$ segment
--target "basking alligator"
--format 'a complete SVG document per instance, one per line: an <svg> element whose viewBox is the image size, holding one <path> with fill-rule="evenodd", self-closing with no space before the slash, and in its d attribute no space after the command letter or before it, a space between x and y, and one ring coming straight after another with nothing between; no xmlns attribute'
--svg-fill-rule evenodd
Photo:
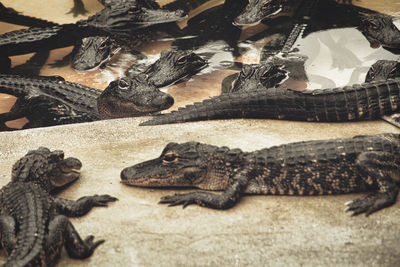
<svg viewBox="0 0 400 267"><path fill-rule="evenodd" d="M83 164L76 158L64 158L64 153L59 150L51 151L44 147L30 151L26 155L15 163L12 170L12 180L0 190L0 236L2 247L8 256L7 261L1 266L55 266L64 245L70 257L80 259L90 257L94 251L104 240L94 241L94 236L90 235L83 240L67 217L79 217L85 215L94 207L103 207L117 199L108 195L100 195L86 196L75 201L58 198L52 195L55 190L72 183L79 177L79 170Z"/></svg>
<svg viewBox="0 0 400 267"><path fill-rule="evenodd" d="M121 4L111 8L107 7L85 20L81 20L74 24L55 25L50 27L32 27L28 29L19 30L6 33L0 36L0 47L2 56L10 56L30 53L45 49L54 49L74 45L77 40L90 36L112 36L118 38L121 36L127 36L132 30L145 27L159 23L165 23L183 19L185 16L181 10L173 11L148 9L143 7Z"/></svg>
<svg viewBox="0 0 400 267"><path fill-rule="evenodd" d="M148 77L147 81L153 84L158 88L167 86L181 82L184 80L189 78L207 66L207 61L204 60L196 54L190 51L166 51L161 51L160 57L157 61L148 67L142 66L135 64L130 67L124 74L128 77L134 77L139 74L144 74Z"/></svg>
<svg viewBox="0 0 400 267"><path fill-rule="evenodd" d="M13 95L18 97L17 101L8 113L0 114L0 123L4 124L5 122L25 117L30 121L25 127L26 128L50 126L64 124L125 117L139 116L169 108L174 102L173 98L169 95L160 91L153 85L147 84L145 77L140 76L133 78L122 78L110 83L108 87L103 91L95 89L82 85L66 81L60 77L27 77L12 75L0 75L0 92ZM4 130L9 130L4 126Z"/></svg>
<svg viewBox="0 0 400 267"><path fill-rule="evenodd" d="M251 91L240 91L228 94L224 94L181 108L176 111L158 116L140 125L153 125L193 121L235 118L251 118L280 119L300 121L337 122L374 119L400 111L400 78L386 80L336 88L299 91L290 89L272 88L266 90L262 88L255 88Z"/></svg>
<svg viewBox="0 0 400 267"><path fill-rule="evenodd" d="M400 50L400 27L395 25L394 21L397 20L400 24L400 18L395 18L391 16L384 14L374 14L366 17L362 19L360 24L358 28L370 43L371 48L377 48L381 46L389 50L399 52Z"/></svg>
<svg viewBox="0 0 400 267"><path fill-rule="evenodd" d="M373 191L368 196L346 203L347 209L353 211L353 216L364 212L367 216L372 213L395 203L399 189L397 185L400 181L397 171L400 167L400 134L381 134L373 136L359 136L348 139L336 139L299 142L276 146L252 152L243 152L239 149L232 149L193 142L179 144L170 142L164 149L160 157L124 169L121 173L121 182L128 185L144 187L194 187L206 190L224 191L223 195L218 195L205 192L196 192L185 194L177 194L163 197L160 202L169 204L170 206L195 204L214 209L228 209L235 205L243 194L284 195L317 195L336 194Z"/></svg>

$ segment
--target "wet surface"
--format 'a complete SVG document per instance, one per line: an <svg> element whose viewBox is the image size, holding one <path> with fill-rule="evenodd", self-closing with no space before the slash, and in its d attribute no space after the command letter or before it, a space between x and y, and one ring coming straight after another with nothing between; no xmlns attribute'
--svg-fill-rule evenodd
<svg viewBox="0 0 400 267"><path fill-rule="evenodd" d="M291 54L299 54L307 57L305 64L308 81L288 81L285 86L295 89L311 89L332 87L363 82L369 66L379 59L395 59L399 57L382 48L374 49L370 47L368 42L356 28L333 29L311 33L304 38L298 38L294 47L299 51ZM171 110L221 93L221 81L227 76L238 71L229 66L233 61L248 64L260 62L260 54L262 47L277 35L270 34L256 40L250 41L253 36L269 28L265 23L252 27L244 27L238 45L241 56L234 57L230 48L227 44L221 41L211 42L193 51L209 61L209 67L205 69L188 81L163 89L174 97L175 103ZM132 64L137 62L136 57L130 54L121 54L113 58L106 68L85 72L74 71L70 66L60 67L54 67L50 65L60 60L71 51L72 47L52 50L49 59L40 71L40 75L59 75L70 81L79 83L99 89L104 89L110 81L122 76L125 70ZM70 14L66 14L71 7L73 1L54 1L44 10L36 11L32 0L28 5L17 0L3 1L4 5L11 7L27 15L36 16L60 23L70 23L86 17L80 16L75 18ZM172 41L156 41L144 44L137 49L147 56L148 58L139 62L151 64L159 57L160 52L170 48ZM394 1L385 1L385 5L379 1L353 1L355 5L393 15L400 14L400 5ZM0 113L8 110L16 99L7 95L0 95ZM206 9L217 5L224 1L209 1L189 13L191 18ZM85 7L93 14L103 8L97 0L85 1ZM32 54L12 57L12 67L23 64ZM22 28L11 24L0 23L0 33ZM23 120L15 123L9 121L8 126L21 127L25 121ZM187 19L178 23L181 28L186 25ZM172 1L160 1L161 5Z"/></svg>

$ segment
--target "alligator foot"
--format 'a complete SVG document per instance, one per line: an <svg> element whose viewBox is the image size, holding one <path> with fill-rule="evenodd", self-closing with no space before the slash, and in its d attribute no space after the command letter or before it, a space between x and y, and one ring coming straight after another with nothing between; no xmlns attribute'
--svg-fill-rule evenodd
<svg viewBox="0 0 400 267"><path fill-rule="evenodd" d="M367 216L374 212L389 206L393 204L398 193L390 192L386 192L384 193L379 193L371 194L363 198L353 200L345 203L346 207L345 211L353 211L352 216L354 216L363 213Z"/></svg>

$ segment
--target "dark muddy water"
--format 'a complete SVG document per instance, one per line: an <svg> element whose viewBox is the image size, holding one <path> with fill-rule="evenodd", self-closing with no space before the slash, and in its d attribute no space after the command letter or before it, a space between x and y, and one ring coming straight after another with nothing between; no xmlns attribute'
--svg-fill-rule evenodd
<svg viewBox="0 0 400 267"><path fill-rule="evenodd" d="M305 68L309 81L288 81L285 85L295 89L312 89L339 86L363 82L368 69L377 59L390 59L395 60L400 57L382 48L374 49L370 47L369 43L355 27L318 31L308 34L298 39L294 47L299 50L295 53L307 57ZM210 65L188 81L163 89L174 97L175 103L172 109L216 95L221 94L221 81L227 76L238 71L229 67L229 62L240 62L248 64L260 62L260 52L267 42L276 37L276 34L259 34L273 27L266 24L261 24L251 27L243 28L238 43L239 56L233 56L232 50L224 41L213 41L195 49L195 52L206 58ZM69 66L52 68L51 64L62 58L71 51L73 47L68 47L51 51L50 57L41 70L40 75L59 75L70 81L83 84L103 90L109 82L123 75L126 68L137 61L135 57L129 54L121 54L113 59L107 68L86 72L77 72ZM1 2L27 15L35 16L60 23L69 23L85 17L74 18L71 14L66 14L72 6L73 1L59 0L46 1L40 0L32 0L28 2L23 0L6 0ZM400 17L400 2L396 0L387 1L375 0L359 0L351 4ZM148 57L140 63L145 62L151 63L159 57L160 52L170 48L172 40L162 40L148 43L137 48ZM0 94L0 113L8 111L16 99L8 95ZM189 17L193 17L205 10L224 2L220 1L209 1L190 12ZM85 5L92 15L103 8L97 0L86 0ZM22 64L33 55L32 54L12 57L12 67ZM4 23L0 23L0 33L23 28L19 26ZM27 120L22 120L6 123L12 127L21 127ZM187 19L178 23L180 28L185 28ZM158 1L162 5L173 1Z"/></svg>

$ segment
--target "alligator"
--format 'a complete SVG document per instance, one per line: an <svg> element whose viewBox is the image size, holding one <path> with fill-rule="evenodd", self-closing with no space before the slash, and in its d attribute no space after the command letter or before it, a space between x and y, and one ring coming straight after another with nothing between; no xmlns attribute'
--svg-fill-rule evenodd
<svg viewBox="0 0 400 267"><path fill-rule="evenodd" d="M125 4L121 4L117 6L107 7L85 20L81 20L73 24L56 25L48 27L33 27L26 29L14 31L0 35L0 47L2 56L9 56L25 54L45 49L54 49L74 45L76 41L85 37L94 36L112 36L115 38L125 37L129 35L131 31L139 28L143 28L155 24L176 21L184 18L185 16L181 10L173 11L148 9L143 7Z"/></svg>
<svg viewBox="0 0 400 267"><path fill-rule="evenodd" d="M292 14L299 19L307 20L311 19L309 15L303 15L302 13L308 13L308 10L314 10L312 14L319 23L314 23L314 26L323 29L327 26L332 27L336 24L339 27L353 27L359 24L359 15L364 14L377 14L378 12L368 9L344 3L338 3L338 1L332 0L317 1L313 0L305 0L299 1L295 0L254 0L248 2L248 4L238 16L234 20L235 25L240 26L251 26L262 22L268 24L274 19L280 16L288 16ZM313 29L309 29L312 31L317 31Z"/></svg>
<svg viewBox="0 0 400 267"><path fill-rule="evenodd" d="M60 150L51 151L47 148L41 146L39 149L30 151L13 165L11 181L0 190L0 236L2 247L8 256L7 261L1 266L55 266L64 245L70 257L79 259L83 259L91 256L96 248L104 242L104 240L94 240L94 236L90 235L83 240L67 217L80 217L86 214L94 207L106 207L109 202L118 200L108 195L96 195L83 197L75 201L59 198L54 196L56 190L67 186L77 180L82 164L78 159L72 157L64 159L64 153Z"/></svg>
<svg viewBox="0 0 400 267"><path fill-rule="evenodd" d="M385 115L389 115L400 111L400 78L385 80L334 88L299 91L290 89L274 88L265 89L258 87L251 91L239 91L210 98L162 115L157 116L150 120L139 125L154 125L192 121L239 118L279 119L299 121L330 122L338 122L377 119Z"/></svg>
<svg viewBox="0 0 400 267"><path fill-rule="evenodd" d="M169 108L174 102L173 98L169 95L160 91L153 85L147 84L146 77L139 76L132 78L121 78L111 82L104 91L95 89L79 84L65 81L62 77L57 76L43 77L27 77L15 75L10 75L0 74L0 92L13 95L19 98L9 112L0 114L0 122L3 124L8 121L25 117L30 121L23 128L42 127L73 123L93 121L103 119L111 119L115 118L139 116ZM4 125L3 130L12 130Z"/></svg>
<svg viewBox="0 0 400 267"><path fill-rule="evenodd" d="M394 23L395 20L399 21L400 19L384 14L375 14L363 18L358 28L370 43L371 48L377 48L381 46L384 48L394 52L400 52L400 27Z"/></svg>
<svg viewBox="0 0 400 267"><path fill-rule="evenodd" d="M399 188L397 184L400 180L397 171L400 166L400 134L385 133L373 136L358 136L351 138L307 141L291 143L250 152L244 152L239 149L232 149L194 142L181 143L169 143L159 157L126 168L121 171L121 180L122 184L144 187L196 187L204 190L225 191L220 195L204 192L194 192L186 194L178 194L162 197L160 203L172 206L180 205L184 207L193 204L215 209L227 209L233 207L239 200L243 194L284 195L324 195L363 192L372 192L365 197L348 202L346 210L353 211L352 215L364 213L368 215L395 203Z"/></svg>
<svg viewBox="0 0 400 267"><path fill-rule="evenodd" d="M240 55L237 43L241 34L241 29L238 27L232 24L233 20L245 6L247 4L247 0L226 0L223 4L210 8L204 11L188 20L186 27L182 29L183 36L193 36L193 38L179 39L172 43L172 47L175 47L179 50L195 50L203 46L209 42L221 40L225 42L233 52L232 52L235 57Z"/></svg>
<svg viewBox="0 0 400 267"><path fill-rule="evenodd" d="M251 91L255 88L262 87L267 89L277 87L283 83L288 77L288 72L284 69L286 65L275 64L273 61L268 63L247 65L243 66L242 70L237 74L231 75L224 79L222 83L222 93L230 93L240 91Z"/></svg>
<svg viewBox="0 0 400 267"><path fill-rule="evenodd" d="M400 77L400 63L399 61L389 60L379 60L373 64L369 69L366 75L365 82L377 81L382 80L392 79Z"/></svg>
<svg viewBox="0 0 400 267"><path fill-rule="evenodd" d="M137 66L141 64L135 64L128 68L125 74L128 77L133 77L141 73L148 76L147 82L154 84L158 88L172 85L184 81L197 73L203 69L209 64L194 52L188 51L182 51L166 50L161 52L160 57L156 62L143 70L143 66Z"/></svg>

